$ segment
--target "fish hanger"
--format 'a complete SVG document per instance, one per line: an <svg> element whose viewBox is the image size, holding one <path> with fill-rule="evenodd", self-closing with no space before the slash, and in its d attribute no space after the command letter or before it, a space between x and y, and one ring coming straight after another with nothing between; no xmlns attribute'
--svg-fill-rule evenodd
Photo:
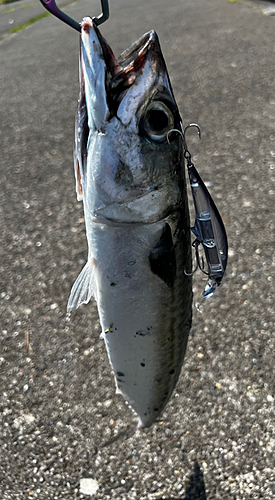
<svg viewBox="0 0 275 500"><path fill-rule="evenodd" d="M191 154L188 149L186 139L186 133L188 129L193 127L197 128L198 135L201 139L201 134L200 127L193 122L184 129L181 122L181 130L175 129L171 129L167 134L167 142L170 143L169 138L170 133L175 132L179 133L182 138L184 150L184 156L187 161L187 166L194 204L196 216L194 226L190 228L196 238L193 242L192 245L195 250L195 254L197 263L195 270L190 273L186 273L186 275L192 275L199 269L210 278L203 293L204 298L211 297L215 291L216 287L220 285L227 265L228 247L226 232L224 225L218 210L211 196L196 169L191 159ZM205 270L203 258L200 258L199 251L199 246L202 244L208 268L208 271Z"/></svg>
<svg viewBox="0 0 275 500"><path fill-rule="evenodd" d="M52 14L62 21L78 31L81 32L81 24L77 22L61 11L57 6L54 0L40 0L43 6ZM109 7L108 0L101 0L102 14L98 17L94 17L92 18L96 25L103 24L109 17Z"/></svg>

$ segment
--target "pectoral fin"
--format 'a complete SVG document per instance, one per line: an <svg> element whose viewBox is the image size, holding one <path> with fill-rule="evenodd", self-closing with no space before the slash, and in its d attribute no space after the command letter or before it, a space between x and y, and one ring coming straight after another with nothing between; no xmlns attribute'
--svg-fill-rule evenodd
<svg viewBox="0 0 275 500"><path fill-rule="evenodd" d="M96 289L94 273L95 273L95 264L94 259L89 259L76 280L72 288L70 296L67 307L67 311L70 312L76 309L83 304L87 304L91 298L96 296Z"/></svg>

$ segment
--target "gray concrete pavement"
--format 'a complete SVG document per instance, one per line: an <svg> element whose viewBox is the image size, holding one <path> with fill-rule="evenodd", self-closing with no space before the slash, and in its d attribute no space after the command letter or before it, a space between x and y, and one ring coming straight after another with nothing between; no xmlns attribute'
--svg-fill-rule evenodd
<svg viewBox="0 0 275 500"><path fill-rule="evenodd" d="M66 305L71 287L87 258L82 206L76 202L72 161L73 130L78 91L78 34L52 17L39 21L23 32L0 41L0 182L0 204L1 241L0 250L0 377L1 399L0 464L0 491L2 500L89 498L83 494L83 478L93 478L94 498L101 500L110 498L148 500L226 500L275 499L274 279L275 119L274 64L275 18L263 16L258 4L252 2L230 3L225 0L146 1L111 0L111 18L101 29L117 54L143 33L153 28L158 32L184 125L196 121L202 128L201 143L190 135L189 145L200 173L209 186L226 224L230 248L228 271L223 285L211 302L203 302L201 295L205 283L199 274L194 277L194 320L182 376L160 422L141 432L133 433L136 419L115 391L94 303L81 308L66 320ZM82 0L68 7L68 14L77 19L98 13L97 1Z"/></svg>
<svg viewBox="0 0 275 500"><path fill-rule="evenodd" d="M0 38L8 34L11 30L20 26L32 19L46 12L39 0L21 0L8 4L0 5ZM263 11L266 10L271 9L274 16L275 11L274 0L250 0L251 3L254 2L258 9ZM59 7L64 9L64 13L68 11L69 7L72 3L76 3L80 0L72 1L74 0L60 0L56 2ZM100 11L99 7L92 3L90 9L94 5L96 9L96 13L91 15L97 16ZM81 18L77 17L77 20L81 21Z"/></svg>

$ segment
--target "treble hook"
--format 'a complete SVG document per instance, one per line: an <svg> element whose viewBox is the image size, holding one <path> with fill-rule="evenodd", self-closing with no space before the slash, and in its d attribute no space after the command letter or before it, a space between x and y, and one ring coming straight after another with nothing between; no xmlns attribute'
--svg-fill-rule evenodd
<svg viewBox="0 0 275 500"><path fill-rule="evenodd" d="M202 256L200 259L199 251L200 250L198 250L201 243L197 237L192 243L192 247L195 248L196 266L194 270L190 272L184 271L184 274L187 276L193 276L199 268L204 274L210 277L210 273L206 272L204 266L204 260Z"/></svg>
<svg viewBox="0 0 275 500"><path fill-rule="evenodd" d="M189 168L191 165L191 155L188 149L186 139L186 132L189 128L196 127L198 132L199 137L201 140L201 131L199 125L195 123L191 123L184 128L181 121L180 124L181 130L176 129L172 129L167 132L167 141L170 145L169 135L174 132L179 134L182 138L184 151L184 156L187 160L188 166ZM196 265L195 269L190 272L184 271L185 275L190 276L194 275L199 268L204 274L209 275L204 269L204 261L202 257L202 264L200 258L198 249L201 243L197 237L192 243L192 247L195 248Z"/></svg>
<svg viewBox="0 0 275 500"><path fill-rule="evenodd" d="M188 167L191 165L191 155L188 149L187 143L186 140L186 133L188 129L193 127L197 128L198 135L201 140L201 130L198 124L194 123L187 125L183 130L183 126L181 121L180 126L181 124L181 129L182 131L180 132L182 136L184 145L184 157L187 159ZM204 261L202 256L202 263L201 263L198 249L201 243L197 237L192 243L192 247L195 248L195 255L197 264L196 265L195 269L189 273L185 272L186 276L191 276L195 274L198 269L199 268L202 272L208 276L209 276L209 272L208 274L204 269Z"/></svg>
<svg viewBox="0 0 275 500"><path fill-rule="evenodd" d="M182 122L180 122L180 124L181 130L175 129L176 128L171 129L167 132L167 136L166 136L168 144L170 144L169 135L174 132L174 133L178 133L181 136L183 143L185 158L191 157L191 155L189 151L188 150L186 139L186 132L189 128L196 127L200 140L201 138L201 130L198 124L194 123L192 123L183 128ZM187 157L186 155L187 152Z"/></svg>
<svg viewBox="0 0 275 500"><path fill-rule="evenodd" d="M81 24L77 22L71 18L57 7L55 0L40 0L45 9L46 9L52 14L62 21L78 31L81 32ZM96 25L99 25L105 22L109 17L109 7L108 0L101 0L102 14L98 17L94 17L92 18Z"/></svg>

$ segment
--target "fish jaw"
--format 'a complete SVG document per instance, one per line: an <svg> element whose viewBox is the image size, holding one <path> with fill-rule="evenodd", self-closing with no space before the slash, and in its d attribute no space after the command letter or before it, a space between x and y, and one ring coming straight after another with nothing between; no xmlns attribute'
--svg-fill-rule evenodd
<svg viewBox="0 0 275 500"><path fill-rule="evenodd" d="M105 73L106 67L104 59L102 46L99 42L92 20L89 18L84 18L82 23L81 40L80 71L80 76L81 84L85 93L85 97L88 116L88 124L89 130L102 130L108 118L109 112L106 99L105 84Z"/></svg>

